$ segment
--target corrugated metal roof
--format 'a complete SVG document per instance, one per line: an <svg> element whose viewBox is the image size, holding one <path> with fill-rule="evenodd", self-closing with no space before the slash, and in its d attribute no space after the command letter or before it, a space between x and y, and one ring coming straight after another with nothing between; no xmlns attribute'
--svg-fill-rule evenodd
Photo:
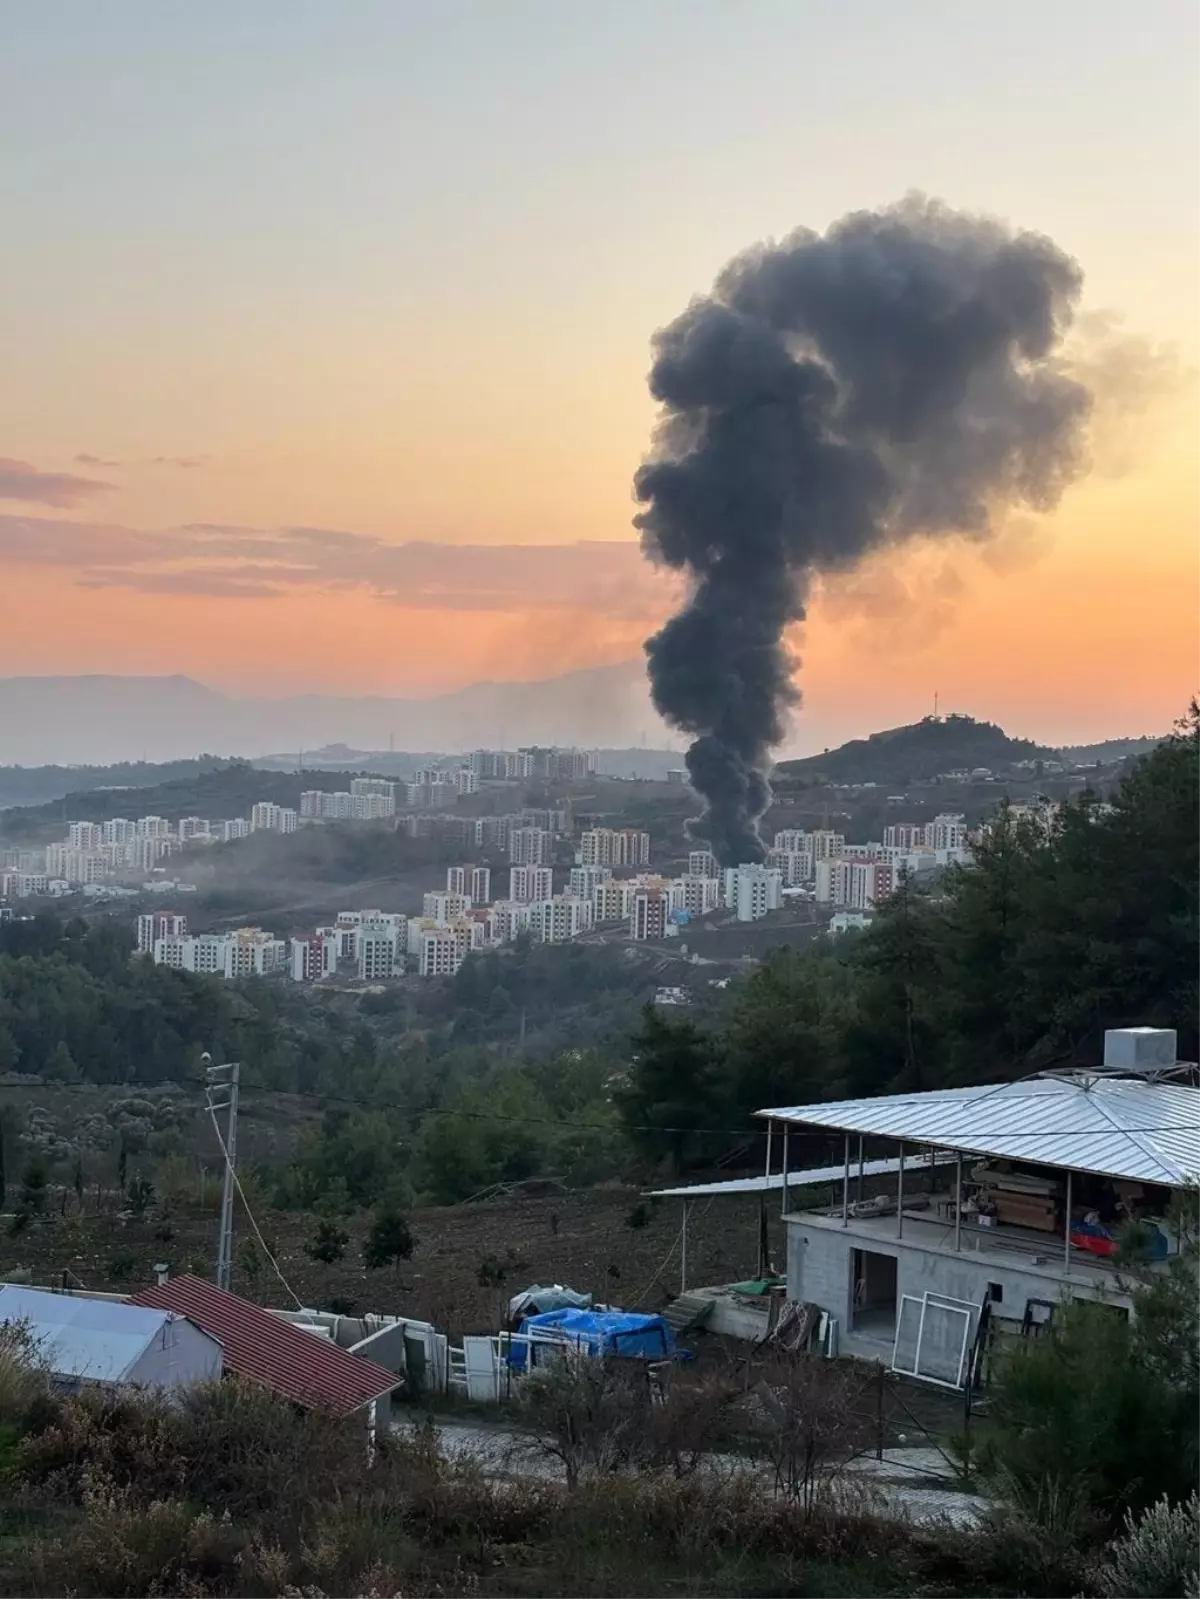
<svg viewBox="0 0 1200 1599"><path fill-rule="evenodd" d="M768 1109L757 1114L769 1118L918 1143L1175 1187L1200 1183L1200 1089L1185 1085L1081 1072L986 1087L973 1087Z"/></svg>
<svg viewBox="0 0 1200 1599"><path fill-rule="evenodd" d="M55 1376L110 1382L120 1382L173 1317L169 1310L142 1308L127 1303L92 1300L11 1284L0 1287L0 1322L25 1324L40 1356Z"/></svg>
<svg viewBox="0 0 1200 1599"><path fill-rule="evenodd" d="M203 1279L184 1274L133 1296L134 1304L172 1310L184 1315L221 1344L226 1370L269 1387L304 1407L347 1416L393 1389L400 1379L384 1367L340 1348Z"/></svg>
<svg viewBox="0 0 1200 1599"><path fill-rule="evenodd" d="M777 1172L752 1177L674 1187L647 1191L651 1197L679 1197L683 1198L761 1193L782 1190L784 1174ZM787 1175L788 1188L831 1182L840 1182L844 1175L844 1163L820 1168L791 1170ZM864 1177L898 1173L901 1163L898 1158L865 1160L861 1169ZM905 1158L906 1171L916 1172L929 1162L915 1152ZM851 1161L851 1177L857 1177L860 1169L856 1158ZM936 1157L937 1164L952 1160L952 1156L940 1155Z"/></svg>

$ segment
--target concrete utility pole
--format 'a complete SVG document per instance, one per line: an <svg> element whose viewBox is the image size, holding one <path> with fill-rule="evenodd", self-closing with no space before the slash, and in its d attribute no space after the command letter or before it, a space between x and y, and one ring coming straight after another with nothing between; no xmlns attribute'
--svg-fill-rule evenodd
<svg viewBox="0 0 1200 1599"><path fill-rule="evenodd" d="M215 1282L218 1287L229 1291L231 1284L233 1216L235 1178L237 1118L240 1074L240 1063L211 1064L211 1057L206 1054L202 1058L205 1068L205 1093L206 1107L221 1138L217 1117L222 1110L228 1112L227 1127L223 1139L224 1168Z"/></svg>

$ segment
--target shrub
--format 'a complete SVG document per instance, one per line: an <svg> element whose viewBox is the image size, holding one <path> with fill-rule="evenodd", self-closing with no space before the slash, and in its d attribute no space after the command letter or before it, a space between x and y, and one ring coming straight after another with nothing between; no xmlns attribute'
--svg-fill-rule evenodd
<svg viewBox="0 0 1200 1599"><path fill-rule="evenodd" d="M378 1211L373 1219L363 1247L364 1264L368 1270L378 1269L393 1262L398 1268L401 1261L412 1257L414 1242L407 1219L401 1212L389 1206Z"/></svg>
<svg viewBox="0 0 1200 1599"><path fill-rule="evenodd" d="M1100 1592L1112 1599L1184 1599L1200 1587L1200 1499L1195 1492L1186 1503L1172 1506L1165 1496L1145 1512L1139 1520L1127 1513L1125 1520L1125 1534L1110 1545L1105 1562L1096 1576Z"/></svg>
<svg viewBox="0 0 1200 1599"><path fill-rule="evenodd" d="M318 1221L312 1237L305 1241L304 1246L305 1253L314 1261L325 1264L333 1264L343 1259L349 1240L349 1233L329 1218Z"/></svg>

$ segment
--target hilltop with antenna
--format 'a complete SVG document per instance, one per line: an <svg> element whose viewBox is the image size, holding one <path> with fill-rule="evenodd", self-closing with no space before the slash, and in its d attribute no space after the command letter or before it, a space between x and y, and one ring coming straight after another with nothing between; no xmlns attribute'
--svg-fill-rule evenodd
<svg viewBox="0 0 1200 1599"><path fill-rule="evenodd" d="M813 782L902 784L930 780L949 772L985 769L994 774L1006 772L1023 762L1062 763L1062 752L1025 739L1010 737L997 725L958 713L934 713L913 724L882 731L810 757L782 762L775 770L779 778Z"/></svg>

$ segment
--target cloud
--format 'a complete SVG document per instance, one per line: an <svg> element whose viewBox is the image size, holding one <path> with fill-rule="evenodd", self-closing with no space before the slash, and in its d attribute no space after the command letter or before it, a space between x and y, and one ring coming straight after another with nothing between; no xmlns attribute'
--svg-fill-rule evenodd
<svg viewBox="0 0 1200 1599"><path fill-rule="evenodd" d="M117 460L102 458L86 452L79 452L74 457L74 463L82 465L114 469L119 468L122 463Z"/></svg>
<svg viewBox="0 0 1200 1599"><path fill-rule="evenodd" d="M0 457L0 499L42 504L60 508L68 508L97 493L109 490L114 486L104 482L71 474L42 472L24 461Z"/></svg>
<svg viewBox="0 0 1200 1599"><path fill-rule="evenodd" d="M172 456L162 455L151 458L147 464L172 467L184 470L194 470L206 468L211 463L211 456L205 454Z"/></svg>
<svg viewBox="0 0 1200 1599"><path fill-rule="evenodd" d="M676 578L646 564L633 541L563 543L555 545L450 545L416 541L395 545L375 536L315 527L264 529L198 523L175 529L143 531L112 524L32 517L0 517L0 564L54 568L74 573L77 584L90 589L122 589L148 593L264 599L306 589L361 590L400 608L526 614L565 610L598 613L619 624L657 622L672 598Z"/></svg>

